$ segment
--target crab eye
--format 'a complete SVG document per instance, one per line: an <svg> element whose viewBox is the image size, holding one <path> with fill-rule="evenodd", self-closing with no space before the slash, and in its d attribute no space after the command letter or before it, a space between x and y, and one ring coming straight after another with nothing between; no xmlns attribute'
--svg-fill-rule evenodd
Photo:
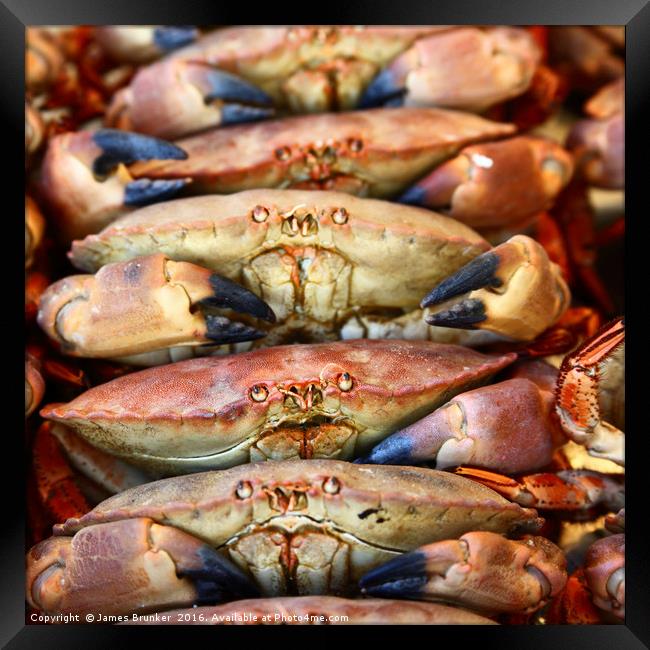
<svg viewBox="0 0 650 650"><path fill-rule="evenodd" d="M268 396L269 392L267 387L261 384L259 384L252 387L250 391L250 395L253 400L258 402L262 402L266 400Z"/></svg>
<svg viewBox="0 0 650 650"><path fill-rule="evenodd" d="M350 150L351 151L355 153L360 152L363 147L363 143L360 139L356 138L350 138L348 141L348 146Z"/></svg>
<svg viewBox="0 0 650 650"><path fill-rule="evenodd" d="M269 216L269 212L268 209L261 205L257 205L253 210L252 215L253 220L259 223L266 221Z"/></svg>
<svg viewBox="0 0 650 650"><path fill-rule="evenodd" d="M282 161L286 161L290 158L291 154L290 148L286 147L280 147L275 150L275 155L278 160Z"/></svg>
<svg viewBox="0 0 650 650"><path fill-rule="evenodd" d="M341 207L336 209L332 214L331 217L334 223L341 225L345 224L348 220L348 214L345 208Z"/></svg>
<svg viewBox="0 0 650 650"><path fill-rule="evenodd" d="M236 494L239 499L247 499L251 497L253 493L253 488L250 482L246 481L240 481L236 488Z"/></svg>
<svg viewBox="0 0 650 650"><path fill-rule="evenodd" d="M337 384L340 390L346 392L351 390L353 382L352 383L352 378L349 373L345 372L340 374L337 381Z"/></svg>
<svg viewBox="0 0 650 650"><path fill-rule="evenodd" d="M323 491L329 494L337 494L340 490L340 483L336 477L330 477L324 481L323 486Z"/></svg>

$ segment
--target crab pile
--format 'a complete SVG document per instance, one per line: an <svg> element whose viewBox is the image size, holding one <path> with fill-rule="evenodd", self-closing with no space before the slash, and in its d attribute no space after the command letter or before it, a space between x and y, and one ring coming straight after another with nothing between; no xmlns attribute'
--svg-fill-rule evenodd
<svg viewBox="0 0 650 650"><path fill-rule="evenodd" d="M615 27L110 27L28 28L26 43L26 420L29 542L26 573L27 622L95 614L97 621L175 623L405 623L460 624L621 623L625 612L624 463L624 322L618 300L598 274L597 253L623 233L624 158L623 29Z"/></svg>

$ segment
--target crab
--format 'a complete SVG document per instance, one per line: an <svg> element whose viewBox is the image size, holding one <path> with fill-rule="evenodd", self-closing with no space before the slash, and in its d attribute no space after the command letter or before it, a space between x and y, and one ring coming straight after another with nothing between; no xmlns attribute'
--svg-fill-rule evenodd
<svg viewBox="0 0 650 650"><path fill-rule="evenodd" d="M72 276L52 286L41 299L40 324L70 354L114 357L127 354L129 363L143 365L180 360L182 353L205 352L206 328L197 309L210 293L206 269L202 286L171 278L171 268L192 268L193 263L207 268L252 291L269 305L277 320L262 343L268 345L299 340L316 342L336 338L386 338L425 339L472 344L494 339L529 341L554 324L568 306L569 292L557 269L534 240L520 235L493 249L476 233L456 221L425 210L325 191L253 190L232 195L187 198L149 206L120 219L100 233L73 243L70 256L74 265L86 271L100 270L96 276ZM143 320L143 305L150 305L173 322L178 336L189 333L181 349L164 349L173 343L153 311ZM162 305L162 291L172 293L172 286L182 299ZM116 337L117 318L136 325ZM133 298L114 301L116 291ZM165 262L163 256L180 263Z"/></svg>
<svg viewBox="0 0 650 650"><path fill-rule="evenodd" d="M129 86L117 94L105 117L108 125L166 138L174 138L225 124L267 117L270 112L264 108L272 104L280 111L315 112L374 107L385 103L441 107L478 111L524 93L531 84L540 59L540 51L531 35L523 29L504 27L335 27L295 27L235 28L213 31L192 45L140 70Z"/></svg>
<svg viewBox="0 0 650 650"><path fill-rule="evenodd" d="M356 581L366 572L397 555L425 544L479 530L509 534L537 530L540 524L536 512L508 502L489 489L452 474L427 469L363 466L327 460L295 461L251 464L219 472L208 472L158 481L128 490L107 500L79 519L70 519L54 528L54 536L32 548L27 557L27 594L31 605L48 613L101 611L106 614L126 614L213 603L235 596L242 597L287 595L345 595L357 592Z"/></svg>
<svg viewBox="0 0 650 650"><path fill-rule="evenodd" d="M276 460L295 457L352 459L365 452L384 437L428 413L455 394L483 382L515 360L516 354L485 355L464 347L420 341L356 340L344 342L270 347L229 356L198 358L132 373L94 387L66 404L52 404L41 410L41 416L68 426L95 446L150 471L176 474L228 467L257 460Z"/></svg>
<svg viewBox="0 0 650 650"><path fill-rule="evenodd" d="M296 117L220 128L172 143L145 135L109 129L63 134L50 140L42 165L39 190L50 206L64 237L73 238L96 232L118 216L136 207L167 199L183 190L191 194L226 193L264 187L342 190L352 194L383 198L401 193L425 173L467 145L510 135L515 130L512 125L493 122L471 114L430 108L394 108Z"/></svg>
<svg viewBox="0 0 650 650"><path fill-rule="evenodd" d="M464 609L433 603L374 598L354 599L331 596L299 596L240 600L217 606L207 606L167 611L162 614L135 616L123 624L132 625L171 625L175 624L192 625L299 625L303 624L396 625L402 624L443 625L495 625L494 621Z"/></svg>

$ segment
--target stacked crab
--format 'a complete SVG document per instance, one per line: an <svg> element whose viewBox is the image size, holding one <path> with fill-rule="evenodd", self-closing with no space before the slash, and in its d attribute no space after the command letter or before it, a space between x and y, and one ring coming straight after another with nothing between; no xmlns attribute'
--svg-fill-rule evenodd
<svg viewBox="0 0 650 650"><path fill-rule="evenodd" d="M560 34L543 28L439 27L316 27L215 29L110 27L84 31L88 46L101 53L84 66L114 83L98 124L75 108L50 132L44 153L29 156L30 192L25 221L41 204L53 240L34 248L46 227L42 214L27 255L41 266L38 282L28 278L27 317L31 332L26 373L26 411L31 414L47 393L48 404L27 422L32 480L28 489L32 547L27 556L28 605L49 615L99 613L114 619L161 612L165 622L238 622L462 623L615 622L624 616L624 436L621 431L624 326L621 317L600 328L608 297L584 249L594 237L588 187L622 187L622 85L616 80L587 105L590 119L576 123L564 147L531 129L548 127L574 86L579 56L558 55ZM617 60L616 30L583 30L595 39L609 38L606 55ZM573 306L569 285L587 297ZM72 275L61 251L81 274Z"/></svg>

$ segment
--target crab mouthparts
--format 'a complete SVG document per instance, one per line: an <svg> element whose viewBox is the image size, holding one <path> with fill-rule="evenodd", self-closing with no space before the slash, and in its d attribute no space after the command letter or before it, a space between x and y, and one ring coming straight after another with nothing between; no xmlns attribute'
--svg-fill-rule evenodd
<svg viewBox="0 0 650 650"><path fill-rule="evenodd" d="M278 425L262 431L259 438L251 450L251 461L271 459L276 460L295 457L304 458L348 458L353 454L358 434L357 429L349 419L341 416L330 416L315 414L307 417L289 418Z"/></svg>

